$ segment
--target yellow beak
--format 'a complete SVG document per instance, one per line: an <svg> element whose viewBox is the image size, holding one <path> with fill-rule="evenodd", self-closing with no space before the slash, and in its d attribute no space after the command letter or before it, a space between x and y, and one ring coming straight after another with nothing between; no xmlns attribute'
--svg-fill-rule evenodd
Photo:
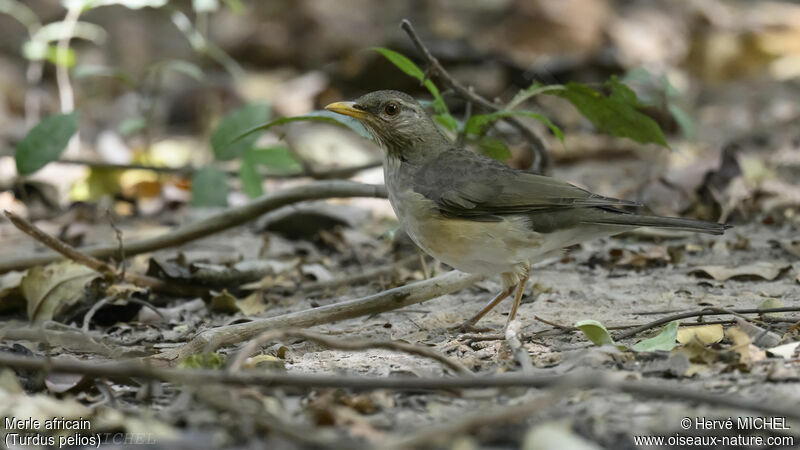
<svg viewBox="0 0 800 450"><path fill-rule="evenodd" d="M354 108L355 102L337 102L327 105L324 109L337 113L353 117L357 119L363 119L368 114L364 111L359 109Z"/></svg>

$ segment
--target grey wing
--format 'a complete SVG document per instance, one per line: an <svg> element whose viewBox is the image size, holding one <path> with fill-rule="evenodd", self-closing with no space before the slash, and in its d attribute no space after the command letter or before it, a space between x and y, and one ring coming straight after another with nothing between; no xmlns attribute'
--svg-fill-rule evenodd
<svg viewBox="0 0 800 450"><path fill-rule="evenodd" d="M450 216L479 220L501 220L504 215L552 211L600 206L637 205L638 203L598 195L564 182L552 178L510 168L496 161L465 150L453 149L444 152L429 164L419 169L414 178L415 189L436 203L442 213Z"/></svg>

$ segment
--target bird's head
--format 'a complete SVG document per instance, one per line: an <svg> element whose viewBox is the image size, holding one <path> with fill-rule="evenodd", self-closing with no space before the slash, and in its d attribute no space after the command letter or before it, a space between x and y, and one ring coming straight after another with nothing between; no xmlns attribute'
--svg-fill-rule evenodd
<svg viewBox="0 0 800 450"><path fill-rule="evenodd" d="M407 94L397 91L383 90L366 94L352 102L338 102L327 105L324 109L358 119L389 154L403 157L425 156L440 148L444 149L450 143L440 131L418 102Z"/></svg>

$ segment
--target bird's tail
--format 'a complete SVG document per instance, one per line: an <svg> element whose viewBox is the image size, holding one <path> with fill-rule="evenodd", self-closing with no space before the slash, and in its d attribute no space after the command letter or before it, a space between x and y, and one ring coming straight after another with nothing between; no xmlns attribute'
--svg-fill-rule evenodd
<svg viewBox="0 0 800 450"><path fill-rule="evenodd" d="M650 216L608 211L600 217L593 217L591 222L601 224L630 226L641 227L653 227L705 233L717 235L723 234L726 229L732 228L731 225L722 224L692 219L674 217Z"/></svg>

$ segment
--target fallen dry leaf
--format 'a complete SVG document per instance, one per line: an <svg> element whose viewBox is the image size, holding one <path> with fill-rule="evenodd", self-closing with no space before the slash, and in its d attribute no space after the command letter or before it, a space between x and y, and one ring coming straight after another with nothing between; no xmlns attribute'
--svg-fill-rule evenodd
<svg viewBox="0 0 800 450"><path fill-rule="evenodd" d="M245 369L257 369L269 371L285 371L285 361L275 356L263 354L247 358L242 367Z"/></svg>
<svg viewBox="0 0 800 450"><path fill-rule="evenodd" d="M777 242L784 251L791 255L795 257L800 258L800 240L790 240L786 239L788 240L770 241L772 243Z"/></svg>
<svg viewBox="0 0 800 450"><path fill-rule="evenodd" d="M236 304L238 300L226 290L224 290L212 297L210 304L210 309L215 312L229 313L232 314L238 312L239 310Z"/></svg>
<svg viewBox="0 0 800 450"><path fill-rule="evenodd" d="M767 353L774 356L779 356L785 359L796 359L800 358L800 342L793 342L786 344L781 345L768 349L767 348Z"/></svg>
<svg viewBox="0 0 800 450"><path fill-rule="evenodd" d="M619 266L630 266L636 268L643 268L652 265L662 265L671 261L670 255L666 246L658 245L642 249L633 250L623 249L622 253L618 260L614 263Z"/></svg>
<svg viewBox="0 0 800 450"><path fill-rule="evenodd" d="M751 339L753 344L760 348L768 348L777 345L781 340L781 336L776 333L770 331L758 326L739 317L735 317L737 327L746 333Z"/></svg>
<svg viewBox="0 0 800 450"><path fill-rule="evenodd" d="M63 261L45 266L37 266L29 270L21 282L21 290L27 301L27 311L29 319L36 323L59 318L84 298L84 292L86 285L100 276L97 272L87 267L71 261Z"/></svg>
<svg viewBox="0 0 800 450"><path fill-rule="evenodd" d="M44 381L48 391L59 394L64 393L73 389L82 384L87 379L84 375L78 374L48 374Z"/></svg>
<svg viewBox="0 0 800 450"><path fill-rule="evenodd" d="M4 391L10 394L24 394L24 390L19 382L15 373L12 369L4 368L0 370L0 391Z"/></svg>
<svg viewBox="0 0 800 450"><path fill-rule="evenodd" d="M673 350L672 354L681 353L685 354L689 361L694 364L711 364L717 362L720 358L719 352L712 349L702 344L696 340L691 340L686 344Z"/></svg>
<svg viewBox="0 0 800 450"><path fill-rule="evenodd" d="M755 363L766 358L766 353L753 344L749 335L738 327L731 327L726 331L726 335L733 343L731 350L739 354L739 363L746 368L750 367Z"/></svg>
<svg viewBox="0 0 800 450"><path fill-rule="evenodd" d="M770 281L774 280L785 271L789 269L791 265L781 262L777 263L764 261L760 261L752 264L735 267L730 267L715 265L700 266L690 271L691 274L708 276L718 281L725 281L730 279L741 278L748 279L759 278Z"/></svg>
<svg viewBox="0 0 800 450"><path fill-rule="evenodd" d="M563 420L547 422L534 426L526 433L522 448L525 450L544 450L556 448L575 450L599 450L601 447L595 443L586 439L574 431L572 425L567 421Z"/></svg>
<svg viewBox="0 0 800 450"><path fill-rule="evenodd" d="M259 291L254 292L243 299L238 301L236 305L239 310L245 315L249 316L259 314L263 312L267 309L268 305L265 301L263 291Z"/></svg>
<svg viewBox="0 0 800 450"><path fill-rule="evenodd" d="M15 272L13 271L0 276L0 313L10 312L24 309L25 302L20 289L21 282L25 272Z"/></svg>
<svg viewBox="0 0 800 450"><path fill-rule="evenodd" d="M724 336L724 331L721 324L713 324L709 325L685 327L678 328L677 341L682 344L687 344L693 340L697 341L701 344L706 345L720 342Z"/></svg>

